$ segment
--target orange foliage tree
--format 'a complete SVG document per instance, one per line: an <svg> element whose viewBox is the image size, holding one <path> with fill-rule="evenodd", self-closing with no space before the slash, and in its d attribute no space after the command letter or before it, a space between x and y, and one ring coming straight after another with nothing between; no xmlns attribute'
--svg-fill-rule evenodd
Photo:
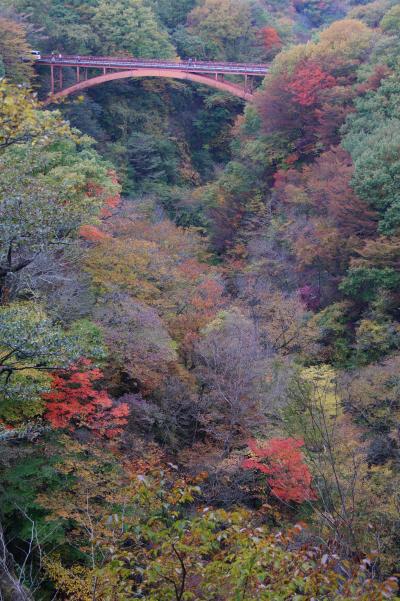
<svg viewBox="0 0 400 601"><path fill-rule="evenodd" d="M246 459L241 465L246 469L256 469L268 475L267 481L271 489L271 493L279 499L286 502L294 501L298 503L316 499L316 495L311 486L312 478L310 471L304 461L303 454L299 449L303 446L304 441L291 438L283 439L275 438L260 446L254 439L248 442L249 447L255 458Z"/></svg>
<svg viewBox="0 0 400 601"><path fill-rule="evenodd" d="M295 259L293 263L301 285L310 284L317 287L324 300L331 298L337 289L338 284L348 268L351 258L358 255L366 239L376 234L377 224L377 213L357 196L350 186L354 170L350 155L339 146L321 154L311 165L304 166L301 171L296 169L280 170L275 174L274 199L288 220L283 232L283 236L293 253Z"/></svg>
<svg viewBox="0 0 400 601"><path fill-rule="evenodd" d="M79 231L80 237L89 242L99 242L107 239L111 237L109 234L103 231L96 226L92 225L82 225Z"/></svg>
<svg viewBox="0 0 400 601"><path fill-rule="evenodd" d="M193 344L199 337L199 331L209 323L224 306L225 302L224 296L224 288L221 282L214 277L207 277L200 273L196 280L192 280L188 286L188 297L185 304L182 302L182 310L171 323L171 327L174 334L181 344L181 349L183 353L190 353L193 349ZM201 263L197 263L201 268Z"/></svg>
<svg viewBox="0 0 400 601"><path fill-rule="evenodd" d="M119 184L117 176L114 171L110 171L109 176L116 189L115 193L110 195L105 198L103 206L100 213L100 218L105 219L112 216L112 211L118 207L121 202L121 198ZM98 242L111 237L110 234L103 231L98 227L94 225L84 225L80 227L79 232L80 236L85 240L91 242ZM89 197L98 196L102 196L104 190L99 186L93 183L88 186L87 194Z"/></svg>
<svg viewBox="0 0 400 601"><path fill-rule="evenodd" d="M272 27L265 27L261 29L260 33L263 45L268 50L276 50L282 46L282 41L276 29Z"/></svg>

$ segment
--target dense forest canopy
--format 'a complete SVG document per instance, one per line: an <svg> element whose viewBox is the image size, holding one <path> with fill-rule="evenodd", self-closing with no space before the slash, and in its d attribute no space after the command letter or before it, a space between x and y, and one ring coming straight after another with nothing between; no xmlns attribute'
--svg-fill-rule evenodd
<svg viewBox="0 0 400 601"><path fill-rule="evenodd" d="M394 0L0 0L0 599L7 601L125 601L137 599L152 601L380 601L399 598L400 507L400 6ZM152 78L108 82L55 105L42 104L50 89L49 72L33 60L32 49L42 52L270 63L270 70L249 103L194 83ZM73 69L64 69L65 84L75 81Z"/></svg>

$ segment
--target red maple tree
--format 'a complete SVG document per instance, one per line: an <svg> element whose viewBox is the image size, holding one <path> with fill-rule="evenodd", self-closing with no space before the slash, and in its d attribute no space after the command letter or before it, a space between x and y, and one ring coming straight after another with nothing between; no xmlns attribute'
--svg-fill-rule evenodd
<svg viewBox="0 0 400 601"><path fill-rule="evenodd" d="M276 29L272 27L266 27L262 29L260 33L262 37L263 44L268 51L272 48L278 48L282 45L282 41Z"/></svg>
<svg viewBox="0 0 400 601"><path fill-rule="evenodd" d="M289 502L293 501L299 503L309 500L317 499L311 485L313 477L304 461L303 453L299 450L304 444L304 440L289 438L283 439L275 438L261 445L256 440L249 440L248 445L255 458L246 459L241 466L246 469L256 469L268 475L267 481L273 495L283 501Z"/></svg>
<svg viewBox="0 0 400 601"><path fill-rule="evenodd" d="M70 369L52 375L51 391L43 395L46 405L45 417L55 428L65 428L71 430L82 427L89 429L97 435L111 438L121 433L123 427L127 422L129 411L128 405L123 403L116 406L105 390L96 390L95 385L104 376L100 369L92 367L90 360L82 360L78 365L74 365Z"/></svg>
<svg viewBox="0 0 400 601"><path fill-rule="evenodd" d="M336 86L336 79L331 75L323 71L317 64L308 62L309 63L300 64L296 69L293 76L287 86L287 90L292 93L295 101L302 106L311 106L317 103L321 91Z"/></svg>

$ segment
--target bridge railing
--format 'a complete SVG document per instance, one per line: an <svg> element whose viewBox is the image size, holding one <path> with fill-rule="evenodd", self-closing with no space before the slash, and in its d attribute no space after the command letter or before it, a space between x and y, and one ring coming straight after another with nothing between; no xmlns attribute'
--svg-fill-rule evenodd
<svg viewBox="0 0 400 601"><path fill-rule="evenodd" d="M255 74L265 75L268 71L268 65L252 63L218 62L206 61L198 61L193 59L172 61L152 59L141 59L126 57L115 57L68 55L49 55L40 57L36 62L38 63L70 66L101 67L115 68L118 67L132 67L170 69L176 69L192 71L200 71L225 72Z"/></svg>

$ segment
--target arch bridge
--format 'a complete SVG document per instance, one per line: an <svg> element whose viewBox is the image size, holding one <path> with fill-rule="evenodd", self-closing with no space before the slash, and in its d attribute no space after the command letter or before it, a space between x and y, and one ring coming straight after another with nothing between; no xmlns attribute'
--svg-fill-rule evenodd
<svg viewBox="0 0 400 601"><path fill-rule="evenodd" d="M113 57L66 55L51 55L38 57L34 63L50 67L50 95L44 104L49 104L58 99L103 83L128 78L158 77L187 80L218 89L227 92L245 100L250 100L253 96L254 78L259 77L263 78L268 72L268 66L263 64L216 62L206 62L189 59L184 61L139 59L124 57ZM64 87L63 72L64 68L75 69L76 83ZM225 75L242 77L242 85L225 79Z"/></svg>

